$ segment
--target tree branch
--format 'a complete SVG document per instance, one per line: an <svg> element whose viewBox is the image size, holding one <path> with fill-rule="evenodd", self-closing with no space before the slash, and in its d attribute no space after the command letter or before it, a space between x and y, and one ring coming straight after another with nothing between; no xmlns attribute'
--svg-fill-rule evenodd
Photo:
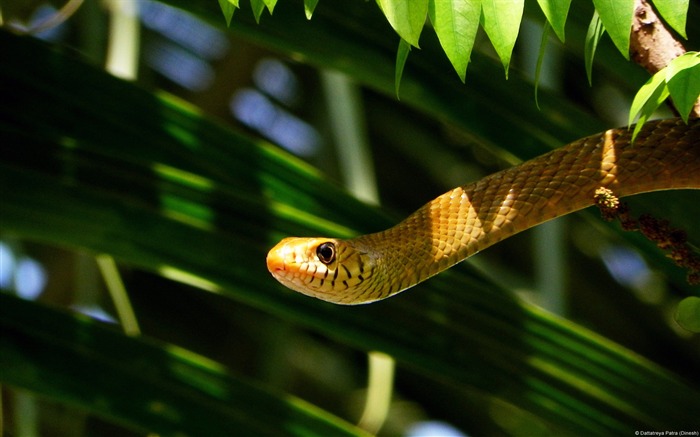
<svg viewBox="0 0 700 437"><path fill-rule="evenodd" d="M667 66L670 61L687 52L683 45L667 27L650 4L645 0L636 0L634 18L632 28L630 44L630 53L633 60L648 71L652 75ZM696 103L690 117L700 117L700 98Z"/></svg>

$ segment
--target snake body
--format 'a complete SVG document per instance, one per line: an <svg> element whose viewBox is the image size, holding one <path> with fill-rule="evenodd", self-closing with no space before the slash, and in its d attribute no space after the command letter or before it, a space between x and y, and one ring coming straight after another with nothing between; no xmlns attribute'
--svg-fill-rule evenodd
<svg viewBox="0 0 700 437"><path fill-rule="evenodd" d="M361 304L383 299L415 285L495 243L543 222L592 205L596 188L605 187L620 197L651 191L673 189L700 189L700 120L691 120L688 125L677 119L647 122L633 143L628 128L614 129L581 139L529 161L486 177L474 183L455 188L429 202L398 224L388 230L345 240L329 238L286 238L269 251L267 258L268 269L279 282L296 291L327 301L340 304Z"/></svg>

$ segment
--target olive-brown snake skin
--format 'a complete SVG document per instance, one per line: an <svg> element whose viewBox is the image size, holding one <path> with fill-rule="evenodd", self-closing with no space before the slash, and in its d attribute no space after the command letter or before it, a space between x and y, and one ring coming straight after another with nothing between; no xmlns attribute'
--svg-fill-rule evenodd
<svg viewBox="0 0 700 437"><path fill-rule="evenodd" d="M338 304L361 304L383 299L415 285L495 243L543 222L592 205L596 188L606 187L619 197L651 191L674 189L700 189L700 119L692 120L687 125L679 119L648 122L631 145L631 128L614 129L579 140L529 161L486 177L477 182L456 188L432 200L397 225L385 231L346 240L327 238L286 238L269 251L267 258L268 269L279 282L292 289L307 295Z"/></svg>

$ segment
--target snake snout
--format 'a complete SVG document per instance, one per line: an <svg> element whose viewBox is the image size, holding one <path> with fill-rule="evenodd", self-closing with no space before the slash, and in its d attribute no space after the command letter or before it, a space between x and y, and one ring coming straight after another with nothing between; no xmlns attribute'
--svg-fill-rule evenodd
<svg viewBox="0 0 700 437"><path fill-rule="evenodd" d="M290 237L282 240L268 252L266 260L268 271L279 281L284 283L283 278L288 277L293 277L297 276L300 266L306 261L307 257L305 254L306 248L299 243L304 239Z"/></svg>
<svg viewBox="0 0 700 437"><path fill-rule="evenodd" d="M273 274L276 272L284 271L285 267L284 263L280 261L278 257L272 257L268 255L267 259L266 260L268 271Z"/></svg>
<svg viewBox="0 0 700 437"><path fill-rule="evenodd" d="M280 272L284 272L286 269L286 264L283 256L279 252L276 248L269 251L266 258L266 262L268 270L273 276L277 276Z"/></svg>

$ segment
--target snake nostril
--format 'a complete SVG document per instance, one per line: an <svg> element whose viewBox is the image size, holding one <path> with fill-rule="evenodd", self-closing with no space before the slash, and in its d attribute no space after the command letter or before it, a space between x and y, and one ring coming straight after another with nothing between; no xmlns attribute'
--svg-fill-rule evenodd
<svg viewBox="0 0 700 437"><path fill-rule="evenodd" d="M273 254L269 254L266 260L268 271L272 273L281 272L286 270L286 266L283 260Z"/></svg>

